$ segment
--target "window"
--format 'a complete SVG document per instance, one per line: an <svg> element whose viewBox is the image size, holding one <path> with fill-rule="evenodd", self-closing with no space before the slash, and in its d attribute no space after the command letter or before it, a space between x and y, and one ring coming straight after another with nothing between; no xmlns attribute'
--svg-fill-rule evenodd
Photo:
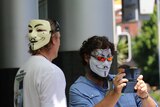
<svg viewBox="0 0 160 107"><path fill-rule="evenodd" d="M48 17L48 13L47 6L48 8L47 3L48 3L47 0L39 0L39 18L42 19L47 19Z"/></svg>

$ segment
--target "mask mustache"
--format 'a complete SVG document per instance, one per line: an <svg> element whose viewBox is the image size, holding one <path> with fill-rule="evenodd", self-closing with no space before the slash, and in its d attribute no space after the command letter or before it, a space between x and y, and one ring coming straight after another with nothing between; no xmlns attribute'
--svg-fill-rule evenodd
<svg viewBox="0 0 160 107"><path fill-rule="evenodd" d="M34 38L30 39L31 44L32 43L36 43L36 42L45 40L45 37L40 38L42 39L36 40L36 38Z"/></svg>
<svg viewBox="0 0 160 107"><path fill-rule="evenodd" d="M100 65L96 65L97 68L102 69L109 69L109 67L108 66Z"/></svg>

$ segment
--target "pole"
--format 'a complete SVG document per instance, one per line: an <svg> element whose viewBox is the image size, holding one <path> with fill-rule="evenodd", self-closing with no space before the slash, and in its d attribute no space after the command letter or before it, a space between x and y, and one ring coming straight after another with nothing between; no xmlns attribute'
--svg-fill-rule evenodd
<svg viewBox="0 0 160 107"><path fill-rule="evenodd" d="M157 0L157 17L158 31L158 54L159 60L158 58L159 64L159 86L158 86L160 89L160 0Z"/></svg>

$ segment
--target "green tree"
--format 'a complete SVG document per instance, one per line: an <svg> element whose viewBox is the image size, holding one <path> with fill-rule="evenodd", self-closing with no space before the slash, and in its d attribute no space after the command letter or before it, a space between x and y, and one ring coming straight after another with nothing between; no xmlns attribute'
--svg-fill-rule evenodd
<svg viewBox="0 0 160 107"><path fill-rule="evenodd" d="M125 38L121 37L121 39L119 39L117 47L117 54L118 64L121 65L125 62L128 56L128 47L127 43L128 43L126 38L124 37Z"/></svg>
<svg viewBox="0 0 160 107"><path fill-rule="evenodd" d="M142 73L144 77L145 78L143 79L151 85L156 85L158 86L159 77L158 72L158 36L157 19L156 7L155 5L154 13L150 16L150 20L148 20L142 21L142 26L139 35L132 39L132 45L133 59L136 63L138 67L142 70Z"/></svg>

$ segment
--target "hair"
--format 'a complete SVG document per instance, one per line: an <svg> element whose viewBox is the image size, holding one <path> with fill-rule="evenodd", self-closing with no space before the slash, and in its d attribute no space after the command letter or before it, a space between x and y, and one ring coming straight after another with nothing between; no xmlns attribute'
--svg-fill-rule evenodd
<svg viewBox="0 0 160 107"><path fill-rule="evenodd" d="M51 32L50 30L51 36L52 39L52 35L57 32L58 32L60 28L59 27L59 23L55 20L47 19L47 21L49 21L51 28ZM29 53L33 55L34 55L38 54L41 49L50 50L50 49L52 45L52 41L51 38L48 44L47 44L41 48L37 50L32 50L30 44L29 47Z"/></svg>
<svg viewBox="0 0 160 107"><path fill-rule="evenodd" d="M88 63L85 61L85 55L86 55L90 56L92 51L94 51L96 49L105 49L110 48L111 50L111 54L114 55L114 44L110 42L106 36L100 36L94 35L96 36L93 36L89 38L83 42L79 52L80 56L82 60L82 64L85 65Z"/></svg>

